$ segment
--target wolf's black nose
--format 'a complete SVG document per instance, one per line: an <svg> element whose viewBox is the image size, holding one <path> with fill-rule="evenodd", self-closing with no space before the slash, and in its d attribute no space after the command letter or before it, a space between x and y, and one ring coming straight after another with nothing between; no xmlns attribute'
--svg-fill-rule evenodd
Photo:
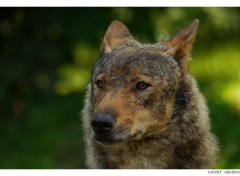
<svg viewBox="0 0 240 176"><path fill-rule="evenodd" d="M111 115L107 114L102 114L101 113L93 115L91 122L91 124L92 128L95 133L106 133L110 131L113 127L114 126L114 122L115 122L113 117Z"/></svg>

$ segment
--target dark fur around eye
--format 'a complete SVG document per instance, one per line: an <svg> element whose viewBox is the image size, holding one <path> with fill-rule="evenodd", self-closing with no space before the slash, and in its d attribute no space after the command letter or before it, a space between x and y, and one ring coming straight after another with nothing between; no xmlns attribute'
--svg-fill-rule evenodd
<svg viewBox="0 0 240 176"><path fill-rule="evenodd" d="M102 80L97 80L95 84L96 84L96 86L100 89L104 88L104 81Z"/></svg>
<svg viewBox="0 0 240 176"><path fill-rule="evenodd" d="M135 90L138 91L142 91L148 88L149 86L150 85L142 81L140 81L136 83Z"/></svg>

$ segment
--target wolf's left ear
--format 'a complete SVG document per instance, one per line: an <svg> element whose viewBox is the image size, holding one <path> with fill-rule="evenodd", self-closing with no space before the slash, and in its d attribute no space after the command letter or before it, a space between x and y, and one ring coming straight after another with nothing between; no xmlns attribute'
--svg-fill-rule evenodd
<svg viewBox="0 0 240 176"><path fill-rule="evenodd" d="M115 20L110 24L102 42L101 49L101 54L104 54L112 52L115 49L123 45L125 45L132 42L133 40L133 38L128 29L123 23L117 20Z"/></svg>
<svg viewBox="0 0 240 176"><path fill-rule="evenodd" d="M190 57L190 56L192 45L194 41L197 30L198 29L199 21L198 19L195 19L188 27L184 29L180 32L174 36L170 39L166 41L165 42L165 43L167 50L166 52L174 57L174 58L178 63L184 74L187 70L187 62Z"/></svg>

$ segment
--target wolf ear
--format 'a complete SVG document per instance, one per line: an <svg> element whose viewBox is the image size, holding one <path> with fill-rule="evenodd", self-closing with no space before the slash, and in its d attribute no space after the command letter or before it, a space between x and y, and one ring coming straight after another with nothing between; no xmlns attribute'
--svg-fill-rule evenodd
<svg viewBox="0 0 240 176"><path fill-rule="evenodd" d="M123 23L117 20L115 20L110 24L102 42L101 49L101 54L104 54L112 52L115 49L132 41L130 40L133 39L133 38L128 29Z"/></svg>
<svg viewBox="0 0 240 176"><path fill-rule="evenodd" d="M187 62L190 57L191 50L195 37L198 28L199 20L197 19L195 19L188 27L184 29L180 32L174 36L170 39L166 41L165 45L166 45L167 50L166 52L174 57L174 58L178 63L182 71L182 73L186 73L188 68L187 67Z"/></svg>

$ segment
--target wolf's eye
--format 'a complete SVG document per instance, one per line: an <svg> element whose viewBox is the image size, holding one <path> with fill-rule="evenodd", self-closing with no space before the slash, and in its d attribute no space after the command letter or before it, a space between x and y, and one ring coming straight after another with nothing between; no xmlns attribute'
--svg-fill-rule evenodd
<svg viewBox="0 0 240 176"><path fill-rule="evenodd" d="M138 91L141 91L147 89L149 86L150 85L142 81L138 82L137 82L135 89Z"/></svg>
<svg viewBox="0 0 240 176"><path fill-rule="evenodd" d="M104 86L104 81L102 80L98 80L97 79L96 84L99 89L102 89Z"/></svg>

